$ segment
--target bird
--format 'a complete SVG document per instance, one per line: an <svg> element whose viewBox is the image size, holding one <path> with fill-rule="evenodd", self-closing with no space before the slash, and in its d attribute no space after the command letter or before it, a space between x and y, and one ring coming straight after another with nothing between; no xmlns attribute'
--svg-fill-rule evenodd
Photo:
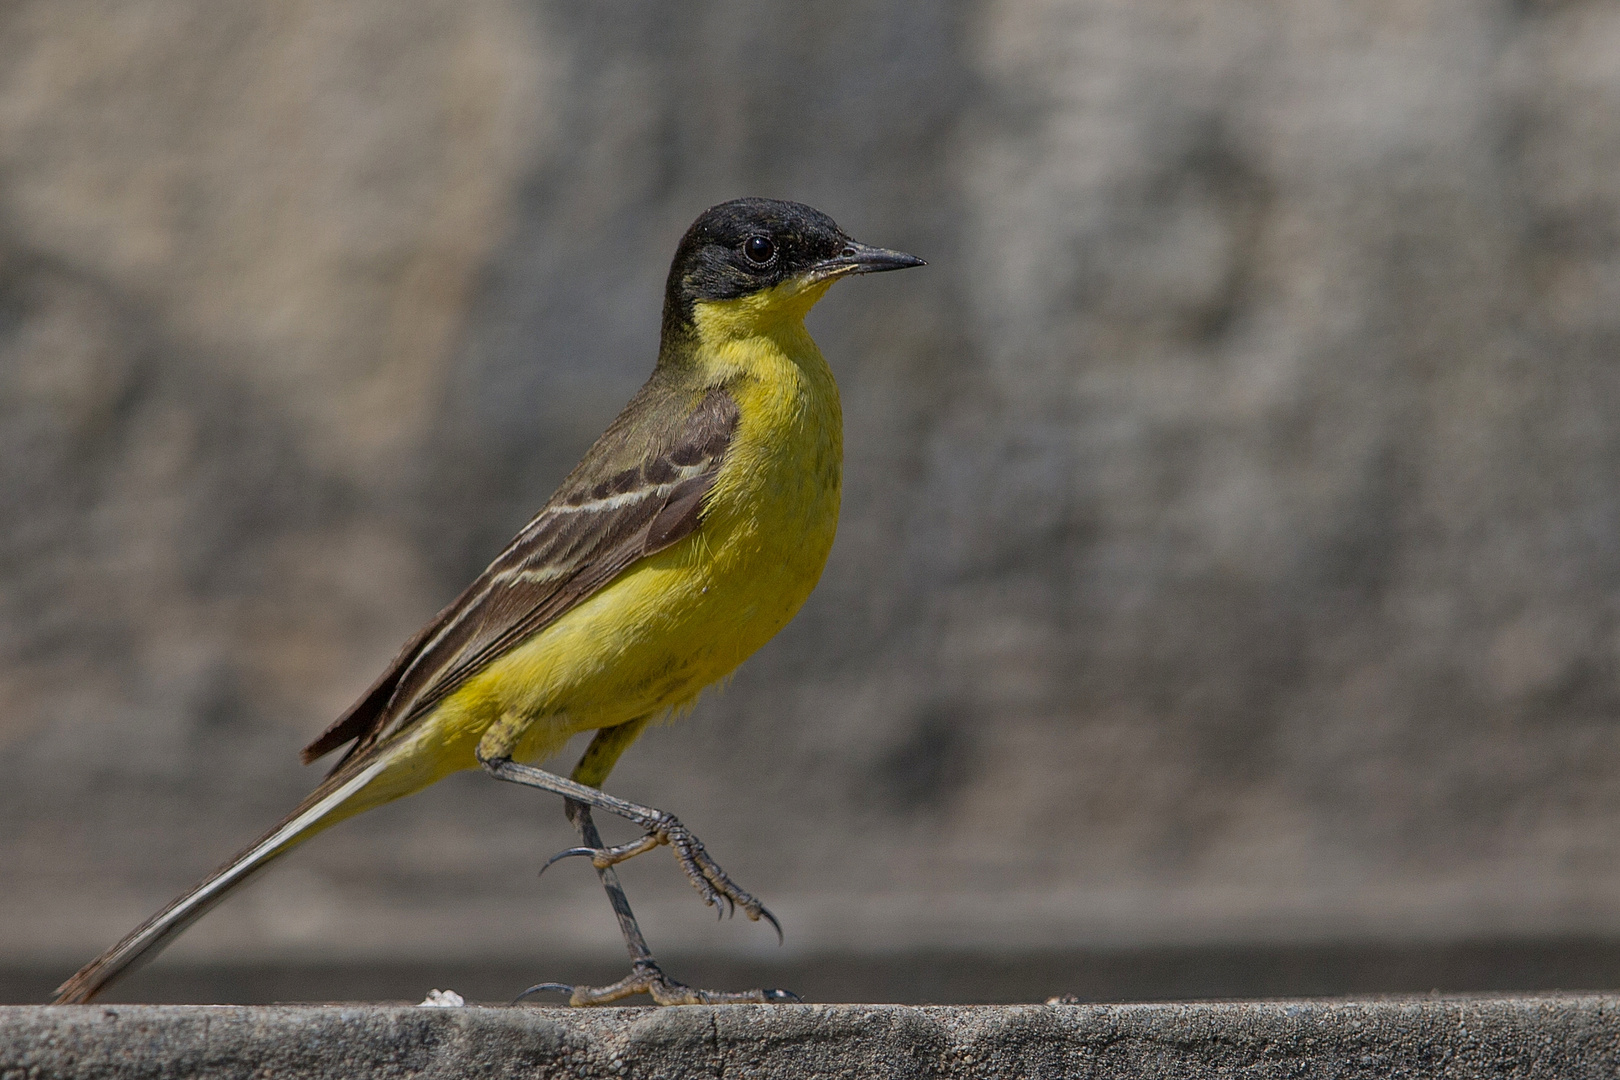
<svg viewBox="0 0 1620 1080"><path fill-rule="evenodd" d="M346 818L424 788L454 772L481 768L492 777L559 795L583 845L553 857L585 856L595 865L631 955L631 975L603 988L541 982L523 992L560 991L575 1005L602 1004L645 992L658 1004L796 1000L781 990L713 991L689 987L663 972L641 932L613 867L627 859L667 844L706 905L780 926L762 902L735 884L675 815L612 796L600 789L619 757L653 721L680 713L780 631L808 598L823 570L837 530L842 476L842 405L832 371L804 325L807 313L840 278L926 265L919 257L854 241L826 214L802 203L743 197L703 211L680 240L666 280L657 360L647 380L539 511L468 588L417 632L356 702L301 752L305 764L347 747L325 779L278 824L60 985L55 1004L85 1003L161 948L253 874L316 833ZM592 808L622 817L643 830L638 840L607 848L592 820ZM569 776L538 768L578 733L596 734Z"/></svg>

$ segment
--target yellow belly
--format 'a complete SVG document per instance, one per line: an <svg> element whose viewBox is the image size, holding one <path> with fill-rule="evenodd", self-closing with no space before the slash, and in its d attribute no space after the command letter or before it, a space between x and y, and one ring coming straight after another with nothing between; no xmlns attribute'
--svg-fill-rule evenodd
<svg viewBox="0 0 1620 1080"><path fill-rule="evenodd" d="M420 789L454 771L478 767L474 750L487 727L504 716L517 715L530 720L513 756L532 763L550 757L578 732L617 725L691 703L705 687L723 679L792 619L818 581L835 536L840 494L841 426L836 391L822 362L826 386L791 380L743 381L735 388L742 419L695 534L630 568L593 596L486 668L401 736L383 773L358 796L349 814Z"/></svg>

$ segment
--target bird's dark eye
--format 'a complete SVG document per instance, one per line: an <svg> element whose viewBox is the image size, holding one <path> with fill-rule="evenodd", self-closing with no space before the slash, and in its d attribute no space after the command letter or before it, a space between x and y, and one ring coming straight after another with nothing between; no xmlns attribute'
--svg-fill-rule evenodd
<svg viewBox="0 0 1620 1080"><path fill-rule="evenodd" d="M776 249L772 240L765 236L756 235L744 241L743 250L747 260L759 265L763 265L769 262L775 254Z"/></svg>

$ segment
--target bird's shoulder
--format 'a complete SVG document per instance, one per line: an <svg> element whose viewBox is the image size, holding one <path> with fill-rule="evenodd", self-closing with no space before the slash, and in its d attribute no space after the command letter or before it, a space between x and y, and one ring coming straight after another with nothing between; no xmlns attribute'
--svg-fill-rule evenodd
<svg viewBox="0 0 1620 1080"><path fill-rule="evenodd" d="M355 744L343 762L421 715L487 665L599 590L635 562L677 543L698 528L705 500L738 428L740 409L730 386L691 386L656 371L563 481L551 498L467 589L414 636L361 698L302 752L309 762L352 740Z"/></svg>

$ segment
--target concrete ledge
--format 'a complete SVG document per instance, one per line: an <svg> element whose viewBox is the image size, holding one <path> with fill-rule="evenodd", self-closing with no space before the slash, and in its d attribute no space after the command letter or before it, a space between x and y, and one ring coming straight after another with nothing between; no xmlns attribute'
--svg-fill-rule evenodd
<svg viewBox="0 0 1620 1080"><path fill-rule="evenodd" d="M676 1078L689 1076L803 1080L825 1077L1409 1077L1612 1077L1620 1073L1620 995L1564 995L1540 997L1112 1005L932 1007L840 1005L640 1008L580 1011L544 1007L431 1009L406 1006L0 1006L0 1080L70 1077L168 1078L187 1077L525 1077Z"/></svg>

